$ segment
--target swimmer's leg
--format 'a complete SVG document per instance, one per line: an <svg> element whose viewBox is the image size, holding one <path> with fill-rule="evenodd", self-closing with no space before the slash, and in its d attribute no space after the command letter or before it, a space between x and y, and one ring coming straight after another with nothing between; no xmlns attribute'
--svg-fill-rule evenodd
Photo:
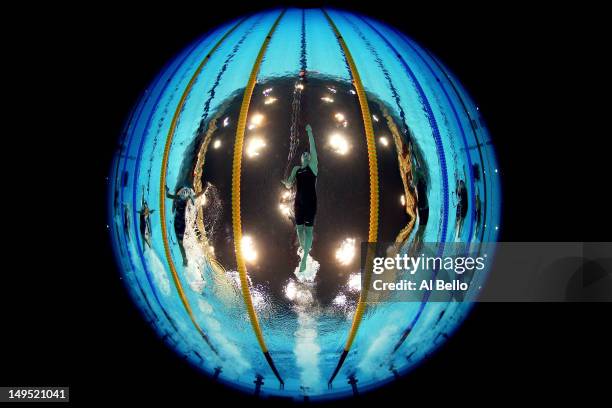
<svg viewBox="0 0 612 408"><path fill-rule="evenodd" d="M186 253L184 247L182 243L179 243L179 246L180 250L183 260L183 266L186 267L188 266L188 261L186 255Z"/></svg>
<svg viewBox="0 0 612 408"><path fill-rule="evenodd" d="M304 253L300 266L300 271L302 272L305 270L306 266L306 261L310 251L312 245L313 239L313 226L304 226L305 232L304 246L303 247Z"/></svg>
<svg viewBox="0 0 612 408"><path fill-rule="evenodd" d="M298 224L300 225L296 225L296 231L298 238L300 248L304 249L305 239L305 226L302 224Z"/></svg>

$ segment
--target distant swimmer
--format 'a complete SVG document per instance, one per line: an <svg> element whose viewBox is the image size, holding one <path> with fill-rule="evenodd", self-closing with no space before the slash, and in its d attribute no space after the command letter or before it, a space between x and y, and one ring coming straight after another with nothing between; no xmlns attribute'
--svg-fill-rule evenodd
<svg viewBox="0 0 612 408"><path fill-rule="evenodd" d="M316 148L311 126L308 124L306 128L309 140L310 152L304 152L301 157L301 165L293 168L290 175L287 180L281 181L287 188L291 188L295 182L296 188L294 207L295 221L299 244L303 251L303 256L300 265L300 272L304 271L306 267L306 261L312 245L313 237L313 230L317 207L316 182L318 171L318 160Z"/></svg>
<svg viewBox="0 0 612 408"><path fill-rule="evenodd" d="M185 218L187 204L189 200L193 204L195 204L195 200L205 193L204 189L200 193L196 194L192 188L186 187L180 188L175 194L171 194L168 187L166 185L166 197L173 200L172 210L174 214L174 227L183 260L183 264L186 268L188 262L183 244L183 240L186 226Z"/></svg>
<svg viewBox="0 0 612 408"><path fill-rule="evenodd" d="M461 233L465 218L468 212L468 195L467 188L463 180L457 180L457 187L456 192L458 203L457 201L456 216L456 227L457 235L458 237Z"/></svg>
<svg viewBox="0 0 612 408"><path fill-rule="evenodd" d="M129 225L130 223L129 208L128 204L124 203L123 204L123 223L124 233L127 240L128 241L130 240Z"/></svg>
<svg viewBox="0 0 612 408"><path fill-rule="evenodd" d="M152 248L151 241L151 235L152 227L151 229L150 215L156 210L150 210L147 203L143 196L142 203L142 208L138 212L140 216L140 231L144 244L148 245L149 248Z"/></svg>

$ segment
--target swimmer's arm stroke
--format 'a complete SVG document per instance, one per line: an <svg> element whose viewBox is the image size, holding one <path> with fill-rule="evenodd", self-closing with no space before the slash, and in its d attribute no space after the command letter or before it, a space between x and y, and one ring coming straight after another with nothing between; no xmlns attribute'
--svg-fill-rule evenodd
<svg viewBox="0 0 612 408"><path fill-rule="evenodd" d="M306 126L306 130L308 135L310 148L310 160L309 165L311 168L315 175L317 175L318 171L318 159L312 128L309 123Z"/></svg>

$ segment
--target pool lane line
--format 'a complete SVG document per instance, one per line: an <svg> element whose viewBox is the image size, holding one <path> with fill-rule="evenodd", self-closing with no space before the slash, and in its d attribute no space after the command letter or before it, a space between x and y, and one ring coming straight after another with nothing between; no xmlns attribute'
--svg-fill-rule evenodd
<svg viewBox="0 0 612 408"><path fill-rule="evenodd" d="M247 309L250 321L260 347L270 367L280 383L280 387L284 389L284 383L267 348L252 300L249 287L246 267L241 248L242 234L241 211L241 171L244 137L246 129L246 123L251 100L261 63L273 34L286 11L283 9L270 29L262 45L255 61L244 92L237 126L232 167L232 222L235 254L243 298Z"/></svg>
<svg viewBox="0 0 612 408"><path fill-rule="evenodd" d="M352 28L355 33L363 42L381 71L387 82L388 88L397 106L402 123L407 133L410 130L407 121L405 112L400 102L400 96L388 70L384 65L379 54L370 41L365 36L361 28L353 21L346 16L348 15L341 15L344 19ZM404 143L402 132L400 132L390 116L383 110L383 114L389 123L391 119L392 124L388 123L389 127L394 127L397 136L391 128L396 146L398 154L398 167L402 175L402 183L407 175L402 169L401 147ZM414 208L410 209L406 205L406 211L410 216L411 220L405 227L401 229L396 239L396 243L398 243L397 239L403 234L406 234L406 239L412 231L416 222L416 211ZM407 182L404 186L406 197L413 197L415 207L416 205L416 200L410 190L410 186ZM412 166L409 157L410 175L412 178ZM398 146L396 137L399 138L400 145ZM408 153L412 156L410 147ZM406 143L411 143L409 139Z"/></svg>
<svg viewBox="0 0 612 408"><path fill-rule="evenodd" d="M325 9L321 9L334 33L343 51L346 62L349 68L358 97L364 126L368 155L370 190L368 242L372 243L377 242L378 234L379 193L377 156L371 115L364 88L358 70L347 45L337 27ZM366 256L362 289L349 333L342 353L335 369L328 382L330 389L334 379L343 365L357 333L365 310L367 294L371 275L369 266L373 259L373 246L369 244Z"/></svg>
<svg viewBox="0 0 612 408"><path fill-rule="evenodd" d="M438 76L434 71L431 65L426 60L418 49L404 36L398 36L410 47L426 66L430 72L438 81L447 101L451 107L455 120L459 128L463 143L466 150L468 166L468 175L470 180L471 194L471 202L470 211L472 214L469 228L467 242L471 243L474 227L474 222L476 202L475 193L476 186L475 184L473 172L473 165L469 151L469 148L465 131L454 104L443 83L439 80ZM382 37L379 31L371 25L368 21L361 17L363 21ZM439 70L444 73L437 63Z"/></svg>
<svg viewBox="0 0 612 408"><path fill-rule="evenodd" d="M123 176L127 171L127 163L129 159L129 151L134 140L134 136L137 125L141 119L144 109L152 96L154 91L160 83L163 78L166 71L174 65L174 68L163 85L148 116L147 123L143 131L143 135L135 161L135 167L136 171L132 181L136 186L141 151L141 147L151 123L152 118L157 108L162 95L168 87L169 81L188 58L193 55L197 48L205 42L205 37L202 36L192 44L179 60L180 55L164 66L161 72L155 79L151 87L140 97L145 99L139 105L138 114L133 110L128 121L124 133L124 140L122 140L122 149L125 148L125 156L120 170L119 159L117 165L117 176L121 170L119 194L119 200L123 205L124 195L124 190L128 186L122 187ZM157 293L155 285L153 283L142 251L137 221L139 217L136 207L136 199L134 198L132 205L132 216L134 227L134 244L144 271L145 277L151 289L151 291L160 309L166 317L170 325L174 326ZM128 261L133 270L134 280L144 296L143 290L136 272L136 265L130 254L129 247L130 243L126 240L125 243ZM126 225L123 215L120 218L122 226L125 230ZM145 296L145 301L149 304L148 300Z"/></svg>
<svg viewBox="0 0 612 408"><path fill-rule="evenodd" d="M236 53L247 37L260 22L263 17L258 17L244 33L234 46L231 53L226 58L222 67L215 80L212 87L208 92L210 95L204 105L204 112L200 120L200 124L198 128L198 134L203 127L202 123L208 118L209 107L215 95L215 90L219 84L222 77L226 70L229 63L234 57ZM149 191L149 186L151 174L151 169L148 170L148 178L147 191ZM137 162L136 169L136 179L138 179L140 168ZM136 183L134 186L134 200L136 200ZM188 68L190 69L197 61L193 61ZM206 43L206 48L210 45L210 41ZM165 109L167 109L170 102L170 100L166 105ZM138 159L140 160L141 154L139 150ZM181 77L181 81L185 77L186 73ZM249 18L244 17L243 22ZM199 192L197 188L195 188L197 194ZM135 211L134 216L139 215ZM201 225L201 231L203 231L203 225ZM173 141L170 147L172 150ZM205 40L208 36L204 36ZM200 207L199 213L201 213L201 209ZM153 151L155 146L154 144Z"/></svg>
<svg viewBox="0 0 612 408"><path fill-rule="evenodd" d="M441 238L438 253L438 257L444 253L448 224L448 174L445 156L442 141L437 122L430 104L422 87L418 81L414 73L398 50L391 44L389 40L385 37L375 28L370 26L380 37L396 56L404 68L415 88L427 113L427 118L431 127L440 163L440 167L442 172L443 208L442 227ZM404 342L420 318L428 301L430 294L428 290L422 299L416 314L410 323L403 332L393 349L392 353L395 353ZM433 280L437 275L437 270L434 271Z"/></svg>
<svg viewBox="0 0 612 408"><path fill-rule="evenodd" d="M195 134L201 134L204 130L206 121L209 115L212 102L215 98L216 94L216 90L221 83L222 78L225 74L230 63L236 56L241 47L246 40L252 33L255 28L259 25L266 14L260 14L246 31L242 35L238 41L234 45L231 51L227 56L217 74L212 86L207 92L209 95L204 104L203 112L200 118L198 128Z"/></svg>
<svg viewBox="0 0 612 408"><path fill-rule="evenodd" d="M451 86L469 120L470 126L475 139L480 161L483 166L485 162L483 156L478 136L478 133L473 123L475 122L466 105L464 100L447 71L431 53L427 49L422 49L430 58L444 75ZM481 221L482 226L481 229L481 235L480 240L483 242L484 236L487 213L486 205L482 205L483 211L483 217ZM487 196L487 183L483 167L481 170L482 174L483 194L483 200L486 200ZM473 173L473 169L470 169L471 173Z"/></svg>
<svg viewBox="0 0 612 408"><path fill-rule="evenodd" d="M221 75L225 70L228 62L233 56L237 47L244 41L244 39L259 22L260 18L254 22L250 28L246 31L242 38L238 42L234 49L226 61L221 71ZM204 122L207 117L210 103L215 94L215 89L217 85L219 80L219 75L217 79L208 93L211 95L209 99L205 105L204 112L200 121L200 122ZM148 161L152 164L148 171L147 180L147 193L149 193L150 189L151 172L153 164L154 155L151 155L151 159ZM152 150L154 150L156 146L157 142L157 136L156 134ZM167 110L169 105L171 101L168 101L164 109ZM204 36L205 39L211 35L213 31ZM190 64L189 69L194 65L196 61L195 61ZM161 131L161 127L157 133L158 135ZM186 74L186 73L181 77L181 81ZM198 134L200 131L200 126L198 129ZM178 85L177 88L178 91ZM171 147L172 150L172 144Z"/></svg>
<svg viewBox="0 0 612 408"><path fill-rule="evenodd" d="M165 191L167 167L171 144L177 125L179 117L188 96L197 78L206 64L210 59L212 55L231 34L244 22L246 18L240 20L229 30L222 37L209 52L196 69L185 89L177 106L171 122L167 137L163 155L160 179L159 212L161 220L162 238L167 262L172 274L173 280L182 303L196 329L200 334L203 339L213 352L218 355L217 351L206 334L199 325L196 320L181 283L171 254L165 215Z"/></svg>
<svg viewBox="0 0 612 408"><path fill-rule="evenodd" d="M137 191L138 189L138 182L140 175L140 166L147 137L153 124L153 119L166 90L169 89L172 80L179 70L187 60L189 58L196 55L199 47L201 46L206 48L210 45L211 41L207 41L206 35L194 43L194 44L169 75L156 99L153 107L150 113L143 131L143 135L140 141L134 167L134 173L132 187L132 218L135 238L136 250L139 256L148 282L154 297L165 315L169 316L160 299L155 285L152 280L150 271L145 260L144 251L144 246L141 241L139 230L140 215L137 209L138 201ZM189 66L189 69L196 63L197 57ZM154 249L150 247L150 251L155 255ZM186 73L180 77L179 83L184 77ZM143 188L143 198L145 193Z"/></svg>
<svg viewBox="0 0 612 408"><path fill-rule="evenodd" d="M463 99L446 71L433 55L426 50L424 50L430 58L434 61L441 72L443 72L458 98L465 112L470 120L470 124L476 140L480 158L482 164L484 164L482 153L481 153L476 130L472 122L472 118ZM411 322L403 332L399 340L394 347L392 353L394 353L399 349L413 329L414 328L424 309L427 299L425 298L421 303L416 315ZM486 199L486 181L483 170L483 185L485 197ZM482 223L484 226L484 221L486 218L486 205ZM401 38L403 36L396 30L393 31ZM482 231L481 242L484 235L484 227L482 227ZM469 155L469 151L465 153ZM469 172L473 172L471 168ZM428 291L427 296L428 298L429 293Z"/></svg>
<svg viewBox="0 0 612 408"><path fill-rule="evenodd" d="M425 109L427 118L432 131L433 136L440 165L442 184L443 205L442 226L439 242L445 242L448 228L448 210L449 206L448 191L448 177L447 162L444 150L442 139L436 119L428 99L416 76L403 57L395 47L377 30L372 28L392 51L396 56L411 80L420 99Z"/></svg>

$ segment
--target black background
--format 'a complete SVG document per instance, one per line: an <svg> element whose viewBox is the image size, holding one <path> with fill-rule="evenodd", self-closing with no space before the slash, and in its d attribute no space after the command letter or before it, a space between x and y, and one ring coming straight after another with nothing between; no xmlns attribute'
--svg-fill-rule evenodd
<svg viewBox="0 0 612 408"><path fill-rule="evenodd" d="M70 385L73 402L113 401L194 403L205 407L215 399L262 404L211 382L165 347L141 318L118 278L106 228L106 177L119 134L133 104L164 63L203 32L231 18L272 5L266 2L187 5L150 3L141 7L94 5L79 8L58 6L27 11L22 17L27 24L7 38L17 52L11 63L25 77L18 81L5 75L5 86L16 86L21 98L14 101L23 112L8 116L5 136L18 146L5 152L5 199L10 204L5 226L3 281L1 287L3 319L0 385ZM378 1L369 3L333 2L329 4L360 11L397 27L431 50L458 76L479 105L495 143L503 185L502 241L593 241L610 239L587 181L603 182L610 172L593 169L595 141L605 135L587 127L594 116L578 110L595 102L578 95L590 78L580 71L598 63L596 11L569 6L563 8L514 3L504 6L459 5L450 8L442 4L423 6ZM583 399L605 397L610 375L610 304L478 304L465 323L440 351L403 380L361 397L361 402L442 403L563 401L571 396ZM293 3L316 7L319 3Z"/></svg>

